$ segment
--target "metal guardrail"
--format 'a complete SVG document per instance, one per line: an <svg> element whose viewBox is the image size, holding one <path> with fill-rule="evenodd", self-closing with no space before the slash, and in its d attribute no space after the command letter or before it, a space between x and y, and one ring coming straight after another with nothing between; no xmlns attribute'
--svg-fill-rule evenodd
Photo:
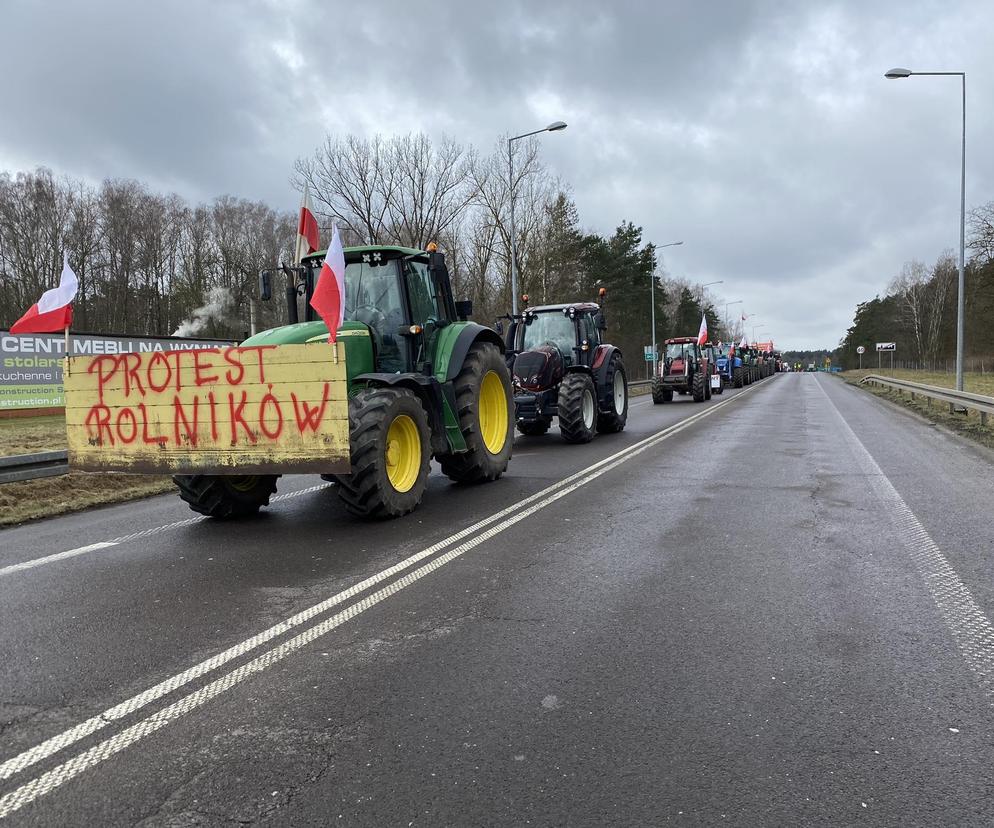
<svg viewBox="0 0 994 828"><path fill-rule="evenodd" d="M994 397L935 386L871 374L863 378L860 382L865 383L877 384L895 389L900 393L907 391L914 400L918 395L926 399L929 405L934 401L948 404L951 411L971 409L979 412L981 425L987 425L988 415L994 415Z"/></svg>
<svg viewBox="0 0 994 828"><path fill-rule="evenodd" d="M57 450L7 457L0 457L0 484L61 475L69 473L67 450Z"/></svg>
<svg viewBox="0 0 994 828"><path fill-rule="evenodd" d="M648 393L651 388L651 380L636 380L628 383L629 392Z"/></svg>

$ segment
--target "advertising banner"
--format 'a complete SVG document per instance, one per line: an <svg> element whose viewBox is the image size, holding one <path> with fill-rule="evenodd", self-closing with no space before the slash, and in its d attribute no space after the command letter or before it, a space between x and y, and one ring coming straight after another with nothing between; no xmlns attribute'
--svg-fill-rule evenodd
<svg viewBox="0 0 994 828"><path fill-rule="evenodd" d="M251 475L290 472L348 473L350 469L349 416L345 358L336 361L334 348L322 344L214 348L189 351L124 353L72 358L65 379L69 466L90 471L120 471Z"/></svg>
<svg viewBox="0 0 994 828"><path fill-rule="evenodd" d="M11 335L7 330L0 330L0 410L60 407L64 405L63 382L63 359L65 355L65 339L63 333L49 334ZM70 348L73 356L198 349L233 343L225 341L162 337L149 338L102 335L70 334Z"/></svg>

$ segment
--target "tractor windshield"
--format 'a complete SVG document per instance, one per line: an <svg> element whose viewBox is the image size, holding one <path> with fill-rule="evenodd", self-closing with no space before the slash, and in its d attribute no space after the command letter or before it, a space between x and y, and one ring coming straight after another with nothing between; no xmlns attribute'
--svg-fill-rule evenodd
<svg viewBox="0 0 994 828"><path fill-rule="evenodd" d="M694 349L692 344L686 343L680 343L676 344L667 344L665 355L667 359L676 359L693 358L694 354Z"/></svg>
<svg viewBox="0 0 994 828"><path fill-rule="evenodd" d="M556 310L530 315L531 323L522 326L524 331L522 337L521 350L529 350L544 344L554 344L562 351L564 356L568 359L573 356L576 345L576 335L574 322L560 311Z"/></svg>

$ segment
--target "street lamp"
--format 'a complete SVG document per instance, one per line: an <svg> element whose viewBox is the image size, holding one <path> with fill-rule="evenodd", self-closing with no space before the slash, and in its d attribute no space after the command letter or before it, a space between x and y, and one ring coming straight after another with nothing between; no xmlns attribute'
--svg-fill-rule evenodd
<svg viewBox="0 0 994 828"><path fill-rule="evenodd" d="M512 314L517 316L518 310L518 297L516 255L515 222L514 217L515 187L513 169L513 161L512 142L524 138L545 132L561 131L567 128L567 123L560 121L556 121L544 128L512 137L507 138L508 154L510 201L510 228L511 250Z"/></svg>
<svg viewBox="0 0 994 828"><path fill-rule="evenodd" d="M744 300L737 300L732 302L726 302L725 305L724 324L725 324L730 340L733 336L733 332L729 323L728 308L732 305L742 304Z"/></svg>
<svg viewBox="0 0 994 828"><path fill-rule="evenodd" d="M959 256L957 320L956 367L956 389L962 391L964 387L963 369L964 357L965 280L965 171L966 147L966 72L916 72L902 68L894 68L885 73L886 79L904 79L912 75L955 76L961 77L962 87L962 128L961 173L960 245Z"/></svg>
<svg viewBox="0 0 994 828"><path fill-rule="evenodd" d="M767 327L766 323L758 325L752 325L753 335L752 340L750 344L754 346L756 342L756 331L763 328Z"/></svg>
<svg viewBox="0 0 994 828"><path fill-rule="evenodd" d="M655 370L656 364L658 362L655 318L654 307L654 286L655 278L654 271L650 273L650 296L651 318L651 340L653 360L653 370ZM679 246L683 244L683 240L671 243L664 244L655 247L656 250L672 246Z"/></svg>

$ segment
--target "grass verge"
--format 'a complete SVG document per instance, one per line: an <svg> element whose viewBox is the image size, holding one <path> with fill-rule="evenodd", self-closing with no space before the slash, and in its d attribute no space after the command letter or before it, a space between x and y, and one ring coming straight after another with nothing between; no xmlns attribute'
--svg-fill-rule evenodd
<svg viewBox="0 0 994 828"><path fill-rule="evenodd" d="M955 384L955 376L951 374L922 372L907 370L865 370L859 371L849 371L838 374L843 380L878 396L894 402L923 416L931 421L944 426L985 446L994 449L994 428L989 417L987 426L981 426L978 412L969 411L965 414L953 414L945 403L933 402L930 407L927 400L919 397L912 401L909 394L878 386L860 384L860 380L867 375L874 374L935 386L952 388ZM994 375L964 374L965 391L994 397Z"/></svg>
<svg viewBox="0 0 994 828"><path fill-rule="evenodd" d="M78 511L94 506L127 501L173 490L173 485L168 476L130 475L76 472L66 475L12 483L0 484L0 527L18 524L30 520ZM53 416L0 419L0 456L10 456L66 448L65 417Z"/></svg>

